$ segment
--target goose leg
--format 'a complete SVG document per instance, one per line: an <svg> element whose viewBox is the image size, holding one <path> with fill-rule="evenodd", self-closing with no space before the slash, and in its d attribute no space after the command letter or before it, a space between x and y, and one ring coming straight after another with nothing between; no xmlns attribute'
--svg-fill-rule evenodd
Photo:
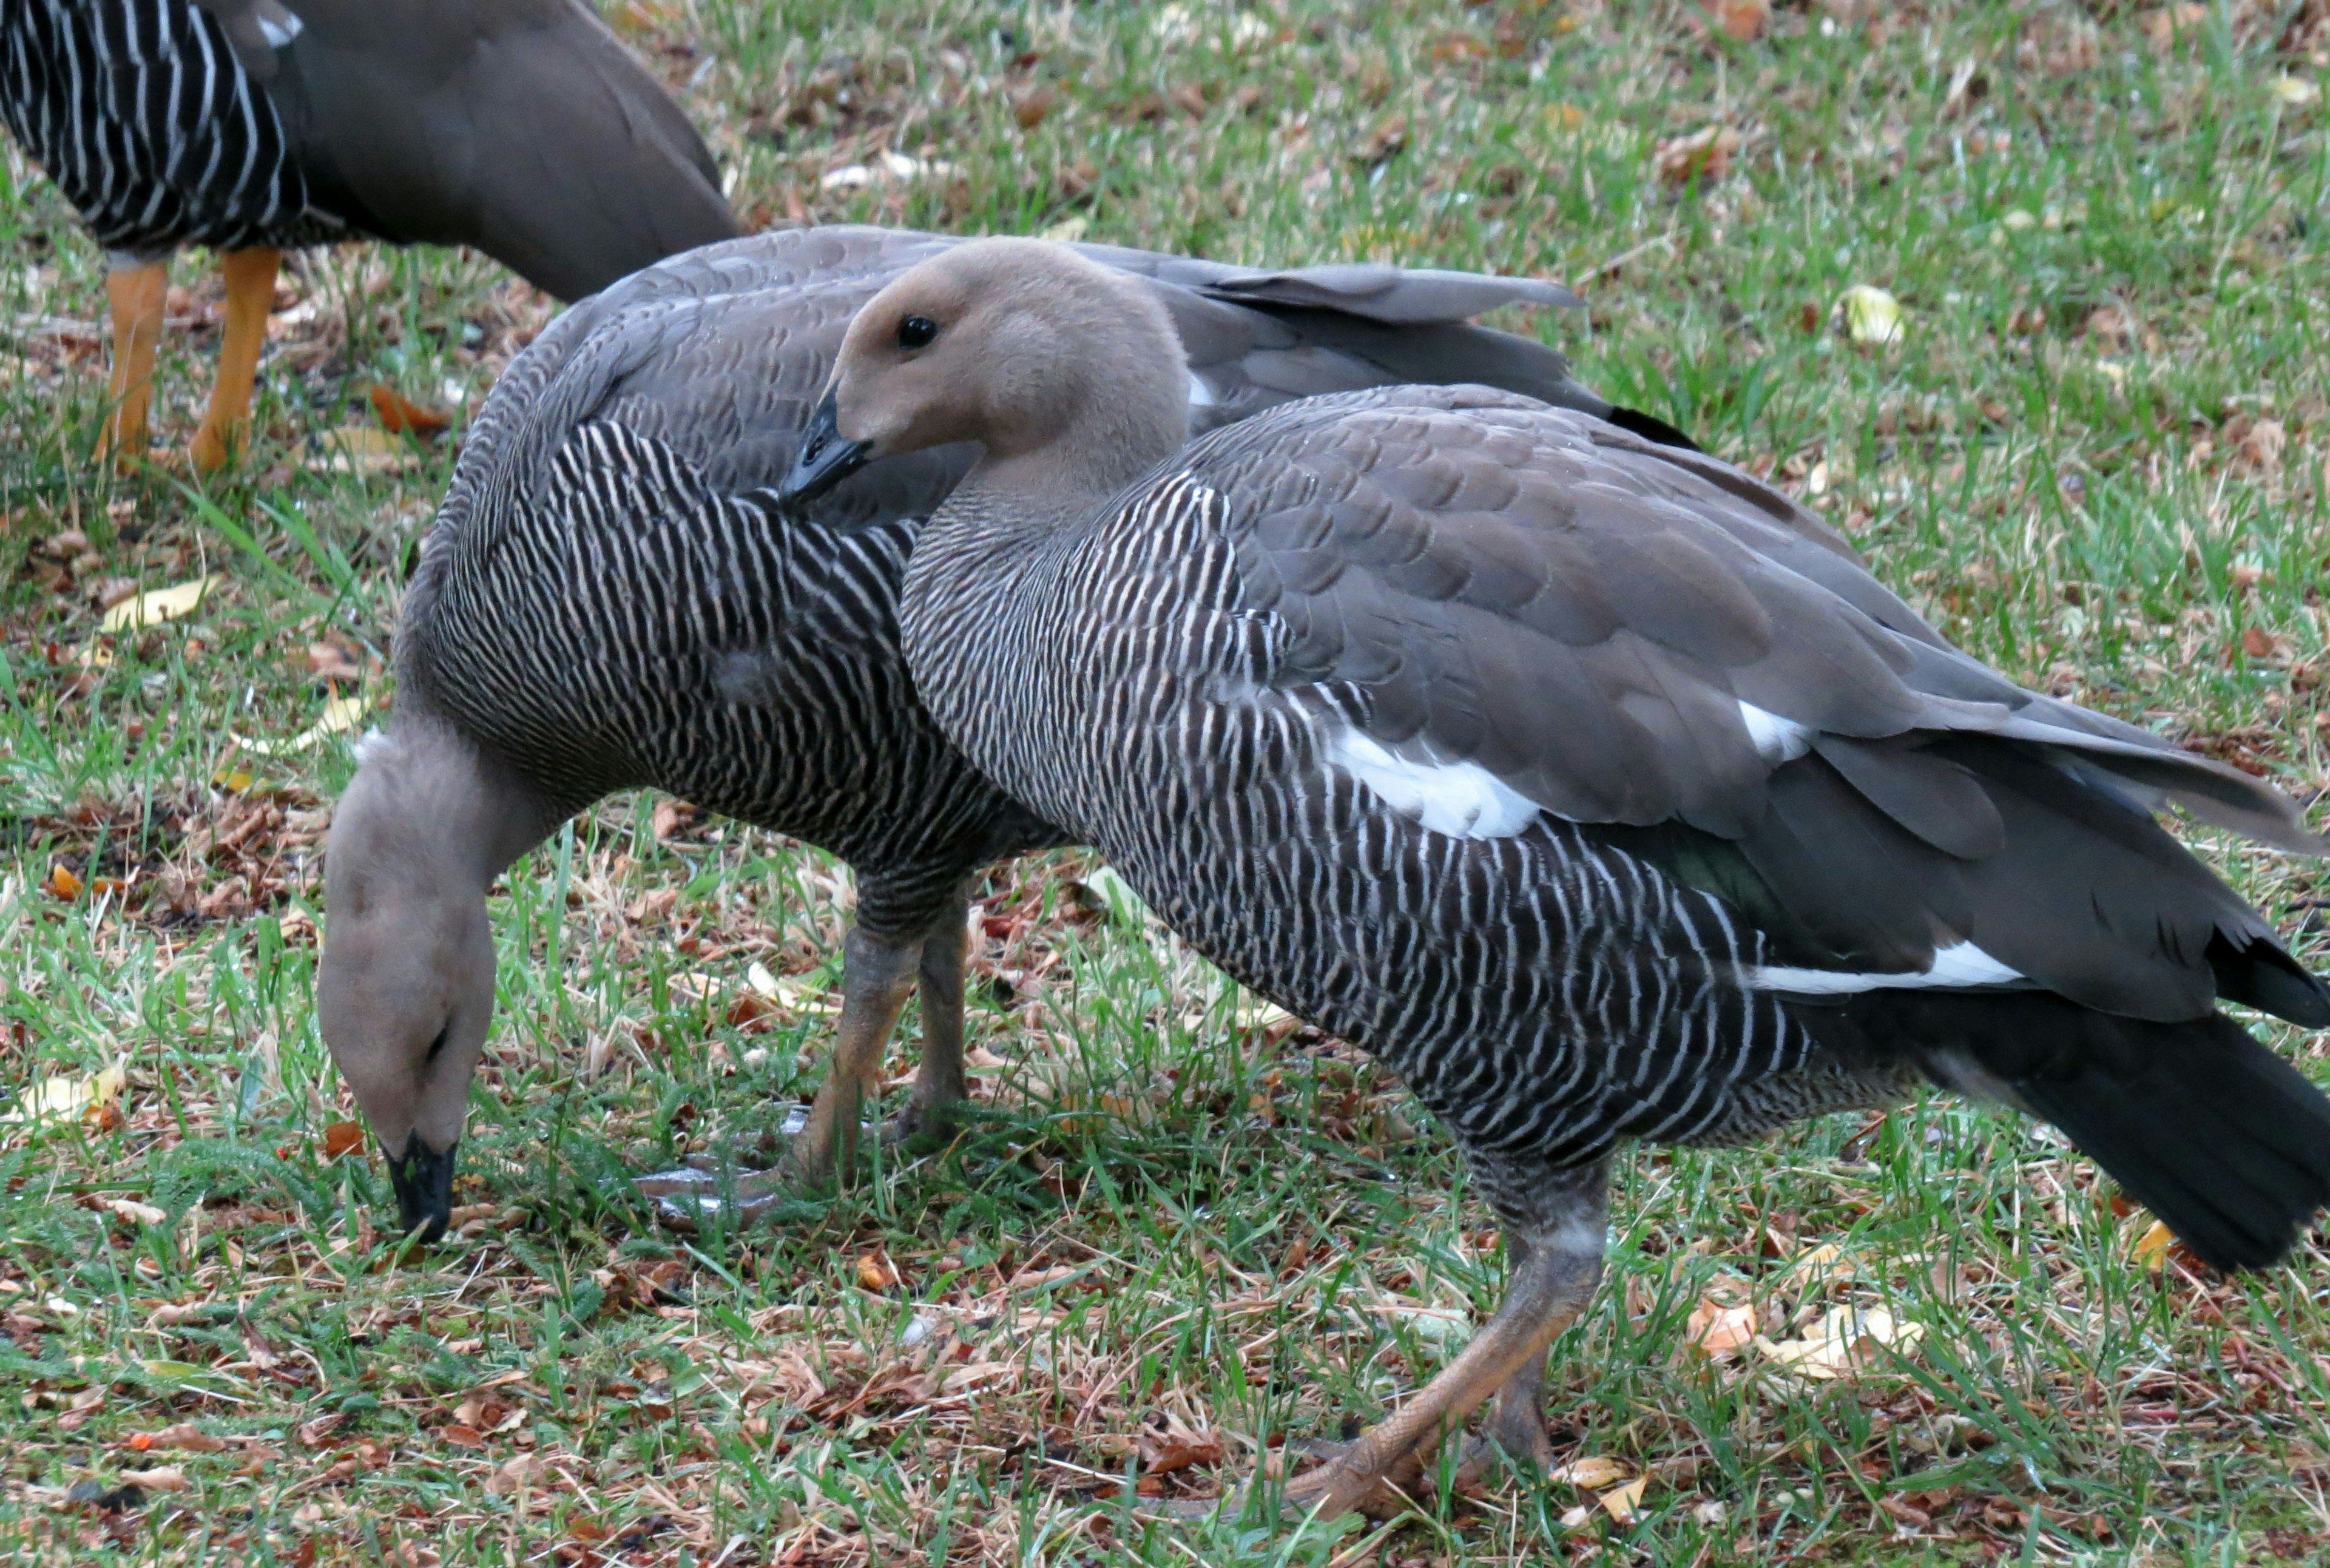
<svg viewBox="0 0 2330 1568"><path fill-rule="evenodd" d="M823 1184L853 1165L863 1106L878 1094L878 1076L884 1049L898 1015L914 986L923 943L914 938L896 940L876 936L857 925L846 938L842 1008L834 1058L827 1079L812 1105L809 1120L785 1156L792 1180L806 1184Z"/></svg>
<svg viewBox="0 0 2330 1568"><path fill-rule="evenodd" d="M264 343L267 318L272 303L280 252L267 247L230 252L222 262L226 289L224 329L218 368L206 415L192 444L191 454L196 468L207 471L222 467L242 442L254 389L257 363Z"/></svg>
<svg viewBox="0 0 2330 1568"><path fill-rule="evenodd" d="M1404 1510L1422 1483L1426 1465L1440 1445L1484 1400L1497 1398L1489 1433L1534 1454L1545 1452L1538 1402L1547 1353L1554 1338L1585 1308L1600 1278L1605 1224L1604 1166L1558 1173L1549 1184L1541 1170L1525 1188L1508 1173L1490 1171L1478 1157L1473 1163L1492 1193L1528 1197L1526 1204L1498 1203L1506 1223L1510 1268L1507 1293L1497 1311L1453 1363L1393 1414L1339 1449L1330 1462L1285 1484L1288 1503L1327 1518L1356 1510L1384 1516ZM1537 1429L1534 1438L1526 1437L1523 1417Z"/></svg>
<svg viewBox="0 0 2330 1568"><path fill-rule="evenodd" d="M148 416L155 360L163 323L167 285L166 261L140 264L114 264L108 272L107 287L113 333L112 365L109 383L109 415L100 443L100 455L109 454L124 472L145 461L148 434Z"/></svg>
<svg viewBox="0 0 2330 1568"><path fill-rule="evenodd" d="M968 955L967 902L957 899L923 943L919 974L923 1036L921 1058L910 1101L888 1131L894 1141L944 1132L968 1092L963 1057L965 970Z"/></svg>
<svg viewBox="0 0 2330 1568"><path fill-rule="evenodd" d="M1541 1470L1550 1469L1554 1455L1541 1408L1549 1351L1542 1347L1523 1360L1499 1388L1483 1432L1510 1460L1530 1460ZM1532 1246L1525 1231L1515 1230L1507 1232L1508 1267L1515 1275L1528 1269Z"/></svg>

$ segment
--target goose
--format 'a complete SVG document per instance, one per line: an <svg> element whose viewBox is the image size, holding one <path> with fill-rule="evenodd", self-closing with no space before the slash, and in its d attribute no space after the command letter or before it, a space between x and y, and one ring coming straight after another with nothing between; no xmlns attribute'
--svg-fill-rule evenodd
<svg viewBox="0 0 2330 1568"><path fill-rule="evenodd" d="M1603 1269L1609 1164L1622 1142L1728 1143L1827 1110L1890 1105L1927 1082L2050 1120L2212 1265L2258 1269L2285 1256L2330 1192L2330 1099L2216 1005L2230 1000L2312 1028L2330 1024L2330 996L2255 912L2157 823L2164 803L2290 852L2323 853L2292 802L2262 783L2109 717L2025 689L1948 645L1822 524L1757 479L1704 454L1651 442L1585 412L1484 386L1380 386L1286 403L1184 446L1179 344L1154 299L1106 269L1042 242L995 239L953 248L891 281L850 324L782 500L807 505L861 463L968 442L981 454L919 535L901 605L906 668L936 725L1008 795L1103 855L1172 929L1235 979L1388 1064L1446 1128L1502 1229L1510 1274L1501 1307L1442 1373L1287 1492L1324 1513L1382 1506L1484 1401L1486 1437L1512 1456L1549 1457L1539 1400L1549 1346L1587 1302Z"/></svg>
<svg viewBox="0 0 2330 1568"><path fill-rule="evenodd" d="M355 238L478 247L558 299L576 299L665 255L738 234L711 156L679 109L580 0L10 0L0 11L0 119L58 185L106 253L114 350L104 445L126 466L144 458L153 362L162 327L170 254L189 244L219 251L227 294L219 371L190 456L204 470L226 462L248 412L281 251Z"/></svg>
<svg viewBox="0 0 2330 1568"><path fill-rule="evenodd" d="M960 1098L967 878L990 860L1064 841L1058 829L996 792L928 722L897 653L896 593L919 525L970 464L968 447L884 461L800 509L773 506L848 321L887 282L961 242L928 233L840 225L771 233L698 250L645 270L565 313L513 362L475 420L399 614L394 723L365 745L327 837L326 935L317 995L321 1031L387 1157L403 1224L434 1236L445 1224L469 1087L492 1015L495 961L485 898L494 877L572 813L613 791L648 785L823 847L852 864L857 880L835 1060L781 1175L819 1182L844 1169L895 1016L920 984L923 1063L894 1134L936 1128ZM1533 280L1354 264L1272 271L1094 244L1081 252L1161 313L1176 340L1178 428L1208 429L1293 396L1397 381L1484 381L1605 413L1666 441L1685 439L1658 420L1616 409L1571 381L1558 352L1467 319L1500 304L1573 304L1568 290Z"/></svg>

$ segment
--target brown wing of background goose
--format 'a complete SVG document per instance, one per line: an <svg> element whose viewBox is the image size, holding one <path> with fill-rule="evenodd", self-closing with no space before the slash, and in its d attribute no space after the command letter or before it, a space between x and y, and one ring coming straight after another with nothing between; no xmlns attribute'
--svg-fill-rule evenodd
<svg viewBox="0 0 2330 1568"><path fill-rule="evenodd" d="M280 250L366 235L395 242L475 245L560 298L577 299L668 254L737 233L709 153L677 106L580 0L15 0L0 10L0 116L66 195L113 261L108 286L116 340L106 444L128 462L144 457L149 385L173 250L203 243L223 252L228 297L220 367L193 456L206 469L226 461L247 414Z"/></svg>

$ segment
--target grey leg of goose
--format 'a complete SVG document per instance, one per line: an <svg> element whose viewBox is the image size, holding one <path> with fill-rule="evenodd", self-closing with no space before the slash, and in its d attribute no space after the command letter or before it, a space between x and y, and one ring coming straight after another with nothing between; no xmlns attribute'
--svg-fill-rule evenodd
<svg viewBox="0 0 2330 1568"><path fill-rule="evenodd" d="M1517 1252L1504 1302L1458 1357L1393 1415L1368 1430L1328 1464L1287 1484L1289 1503L1330 1517L1356 1509L1378 1514L1397 1511L1420 1481L1425 1462L1479 1403L1507 1388L1535 1384L1549 1345L1586 1305L1600 1277L1602 1236L1598 1224L1588 1232L1579 1226L1538 1236Z"/></svg>
<svg viewBox="0 0 2330 1568"><path fill-rule="evenodd" d="M898 1140L946 1131L956 1108L968 1097L963 1056L965 970L968 953L967 905L959 902L953 906L923 944L919 974L923 1037L921 1059L910 1102L892 1126L891 1136Z"/></svg>
<svg viewBox="0 0 2330 1568"><path fill-rule="evenodd" d="M1543 1347L1526 1358L1499 1389L1484 1433L1511 1460L1529 1459L1541 1470L1550 1468L1554 1454L1541 1409L1549 1352ZM1529 1269L1533 1248L1525 1232L1516 1230L1506 1233L1509 1273L1517 1277Z"/></svg>
<svg viewBox="0 0 2330 1568"><path fill-rule="evenodd" d="M853 927L846 941L842 1008L834 1058L827 1079L812 1106L809 1121L789 1149L786 1162L794 1181L823 1184L853 1164L863 1106L876 1096L882 1054L896 1019L914 987L922 944L919 939L886 940Z"/></svg>
<svg viewBox="0 0 2330 1568"><path fill-rule="evenodd" d="M1495 1396L1488 1435L1511 1451L1549 1458L1538 1405L1548 1351L1553 1340L1585 1308L1599 1279L1606 1224L1606 1165L1564 1169L1516 1167L1474 1152L1469 1163L1505 1224L1509 1266L1507 1291L1499 1308L1455 1360L1392 1415L1337 1450L1330 1462L1286 1484L1288 1503L1329 1517L1357 1509L1381 1516L1402 1511L1421 1487L1428 1462L1477 1406Z"/></svg>

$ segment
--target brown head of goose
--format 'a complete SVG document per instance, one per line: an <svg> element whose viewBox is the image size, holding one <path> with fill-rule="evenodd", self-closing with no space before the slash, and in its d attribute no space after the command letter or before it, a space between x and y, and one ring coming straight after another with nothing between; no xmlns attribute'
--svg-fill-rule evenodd
<svg viewBox="0 0 2330 1568"><path fill-rule="evenodd" d="M1181 377L1173 337L1119 280L1053 246L991 240L933 259L884 290L849 328L795 492L935 432L988 449L921 536L902 606L908 666L939 726L1004 790L1106 855L1164 919L1235 977L1390 1064L1451 1131L1503 1226L1512 1273L1505 1303L1454 1364L1293 1493L1335 1511L1414 1479L1421 1455L1492 1394L1492 1434L1509 1450L1545 1452L1539 1395L1547 1346L1586 1302L1601 1269L1606 1164L1624 1140L1730 1141L1812 1113L1896 1101L1923 1081L2004 1101L2052 1121L2212 1263L2259 1268L2283 1256L2330 1192L2330 1100L2215 1006L2221 996L2310 1025L2330 1024L2330 993L2284 951L2269 925L2163 831L2148 808L2166 801L2287 850L2322 852L2290 802L2261 783L2099 715L2027 691L1949 647L1819 523L1754 478L1705 456L1654 447L1596 418L1482 387L1384 387L1288 404L1186 447L1161 392Z"/></svg>
<svg viewBox="0 0 2330 1568"><path fill-rule="evenodd" d="M63 191L108 255L115 344L106 441L124 462L144 458L151 369L162 324L169 254L191 243L223 252L227 296L220 367L192 456L204 469L224 462L249 407L280 251L353 238L477 246L558 298L575 299L670 253L737 234L712 157L677 105L580 0L12 0L0 10L0 118Z"/></svg>
<svg viewBox="0 0 2330 1568"><path fill-rule="evenodd" d="M843 1162L894 1018L919 984L924 1051L905 1126L935 1125L960 1096L965 879L987 861L1062 836L993 788L938 731L914 696L897 645L897 589L918 528L971 461L960 445L880 462L811 503L781 511L769 490L787 473L848 321L886 282L962 242L939 235L838 226L771 233L696 251L641 271L564 315L512 365L476 420L399 616L397 714L389 733L369 741L332 825L319 1008L324 1035L389 1155L405 1224L443 1225L472 1073L490 1025L495 964L485 899L494 877L569 814L610 792L646 784L816 844L849 861L857 875L856 925L847 942L837 1058L789 1162L800 1175L823 1178ZM1610 413L1549 347L1465 319L1501 303L1567 301L1566 292L1537 281L1348 265L1279 271L1098 246L1087 250L1176 340L1177 376L1151 413L1176 432L1211 428L1304 393L1447 376L1489 382ZM1047 420L1075 414L1074 399L1042 405Z"/></svg>

